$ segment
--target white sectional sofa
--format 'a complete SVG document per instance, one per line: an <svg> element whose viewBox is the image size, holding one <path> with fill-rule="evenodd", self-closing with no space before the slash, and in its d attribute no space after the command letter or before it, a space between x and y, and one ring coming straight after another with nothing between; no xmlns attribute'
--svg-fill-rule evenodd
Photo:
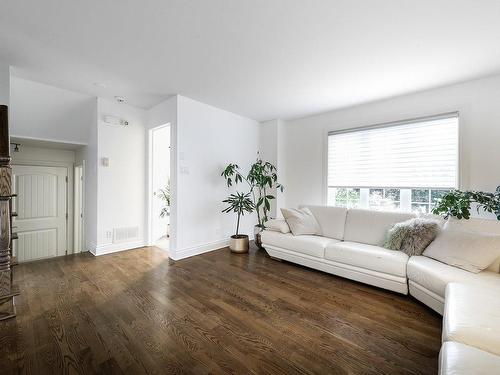
<svg viewBox="0 0 500 375"><path fill-rule="evenodd" d="M485 285L500 287L500 281L499 277L500 267L500 257L485 270L477 274L472 273L440 262L423 256L416 256L410 258L408 262L407 269L409 288L410 294L442 315L444 310L445 290L447 284L451 282L460 282L468 284ZM472 232L488 233L500 235L500 222L493 220L472 219L456 222L454 225L465 230Z"/></svg>
<svg viewBox="0 0 500 375"><path fill-rule="evenodd" d="M442 336L443 344L440 354L439 370L441 375L481 374L485 375L494 374L500 374L500 290L487 285L458 283L451 282L446 286L445 305L443 320L443 332Z"/></svg>
<svg viewBox="0 0 500 375"><path fill-rule="evenodd" d="M262 243L270 256L296 263L330 273L404 294L408 293L406 268L409 257L404 253L385 249L379 245L383 243L387 230L394 224L416 216L410 213L384 212L355 209L348 210L344 208L336 207L308 206L317 220L321 228L321 236L312 235L294 236L290 233L285 234L267 230L262 233Z"/></svg>
<svg viewBox="0 0 500 375"><path fill-rule="evenodd" d="M292 234L266 230L262 234L263 246L271 257L285 260L333 274L397 292L411 295L444 316L443 346L440 357L440 374L500 374L500 258L485 270L476 274L448 265L424 256L409 257L401 252L386 249L382 247L387 231L394 224L416 216L410 213L385 212L335 207L307 206L311 211L320 225L321 231L320 235L293 236ZM455 335L450 334L446 324L456 325L465 320L471 331L477 330L478 336L484 336L486 331L480 327L488 327L495 332L493 339L480 345L472 339L457 340ZM491 220L471 219L459 223L465 230L500 234L500 222ZM475 322L468 309L483 310ZM485 293L492 300L496 299L496 303L487 303ZM469 371L473 363L475 371ZM478 362L485 366L477 366Z"/></svg>

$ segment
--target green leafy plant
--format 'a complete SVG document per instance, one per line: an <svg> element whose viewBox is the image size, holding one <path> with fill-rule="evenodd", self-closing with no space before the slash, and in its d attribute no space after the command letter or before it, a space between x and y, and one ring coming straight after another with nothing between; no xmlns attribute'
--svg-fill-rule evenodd
<svg viewBox="0 0 500 375"><path fill-rule="evenodd" d="M284 187L279 183L278 183L277 168L269 162L265 162L258 158L254 164L252 165L248 174L247 178L257 191L255 206L256 207L259 225L263 226L268 219L268 214L271 208L271 200L275 199L275 196L268 194L268 189L272 189L274 187L283 193ZM260 213L262 209L262 216Z"/></svg>
<svg viewBox="0 0 500 375"><path fill-rule="evenodd" d="M171 198L170 187L170 182L169 180L165 188L161 189L159 189L158 194L159 199L163 201L164 205L161 210L159 215L161 219L162 218L163 218L170 215Z"/></svg>
<svg viewBox="0 0 500 375"><path fill-rule="evenodd" d="M446 220L451 216L460 219L469 219L471 206L473 204L477 204L477 211L483 210L495 214L498 220L500 220L500 186L495 193L480 192L474 191L466 191L454 190L446 194L438 200L432 211L435 214L442 215Z"/></svg>
<svg viewBox="0 0 500 375"><path fill-rule="evenodd" d="M240 220L241 216L245 214L245 212L249 213L253 212L254 208L254 204L250 198L250 193L243 193L237 192L230 195L227 199L223 200L223 203L227 203L229 205L221 212L226 213L233 212L237 214L237 221L236 232L235 236L238 237L239 233Z"/></svg>
<svg viewBox="0 0 500 375"><path fill-rule="evenodd" d="M247 184L257 213L258 225L263 226L264 222L268 220L268 214L271 208L271 200L275 199L275 195L269 194L269 190L275 188L282 192L284 189L283 185L278 182L277 168L272 163L264 161L258 157L252 165L247 175L243 175L240 171L240 167L236 164L229 164L224 170L221 175L225 178L228 188L236 184L245 182Z"/></svg>

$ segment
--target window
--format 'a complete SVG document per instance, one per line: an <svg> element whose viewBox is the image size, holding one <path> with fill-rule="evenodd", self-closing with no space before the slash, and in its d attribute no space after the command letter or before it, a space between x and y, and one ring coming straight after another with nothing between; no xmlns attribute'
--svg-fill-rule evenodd
<svg viewBox="0 0 500 375"><path fill-rule="evenodd" d="M400 210L400 189L394 188L376 188L374 189L369 189L369 208L379 210Z"/></svg>
<svg viewBox="0 0 500 375"><path fill-rule="evenodd" d="M411 210L415 212L424 213L430 213L433 206L439 198L443 197L451 189L411 189Z"/></svg>
<svg viewBox="0 0 500 375"><path fill-rule="evenodd" d="M328 133L328 204L346 207L357 207L381 210L430 212L435 202L447 192L457 187L458 175L458 113L453 113L429 118L405 121L345 131Z"/></svg>
<svg viewBox="0 0 500 375"><path fill-rule="evenodd" d="M349 208L355 208L359 206L360 200L360 189L344 188L335 188L330 192L329 197L331 197L331 201L329 201L329 205L339 206Z"/></svg>

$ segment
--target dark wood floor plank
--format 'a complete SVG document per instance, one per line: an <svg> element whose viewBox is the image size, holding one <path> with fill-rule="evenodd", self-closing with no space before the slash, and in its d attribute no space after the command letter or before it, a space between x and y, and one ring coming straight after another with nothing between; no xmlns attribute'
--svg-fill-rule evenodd
<svg viewBox="0 0 500 375"><path fill-rule="evenodd" d="M1 373L24 374L208 374L436 374L441 331L441 320L439 316L411 298L288 263L272 260L261 250L254 249L247 255L235 255L224 249L171 263L164 252L155 248L144 248L94 258L89 253L18 265L15 279L24 292L17 298L18 318L0 324L0 360L3 365Z"/></svg>

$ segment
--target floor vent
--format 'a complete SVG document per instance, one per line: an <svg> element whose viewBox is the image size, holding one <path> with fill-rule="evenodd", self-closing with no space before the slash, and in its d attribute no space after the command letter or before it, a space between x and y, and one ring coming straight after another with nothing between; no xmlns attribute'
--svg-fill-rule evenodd
<svg viewBox="0 0 500 375"><path fill-rule="evenodd" d="M128 242L128 241L137 239L139 236L139 229L138 225L133 227L129 227L115 228L113 230L113 242L115 243Z"/></svg>

